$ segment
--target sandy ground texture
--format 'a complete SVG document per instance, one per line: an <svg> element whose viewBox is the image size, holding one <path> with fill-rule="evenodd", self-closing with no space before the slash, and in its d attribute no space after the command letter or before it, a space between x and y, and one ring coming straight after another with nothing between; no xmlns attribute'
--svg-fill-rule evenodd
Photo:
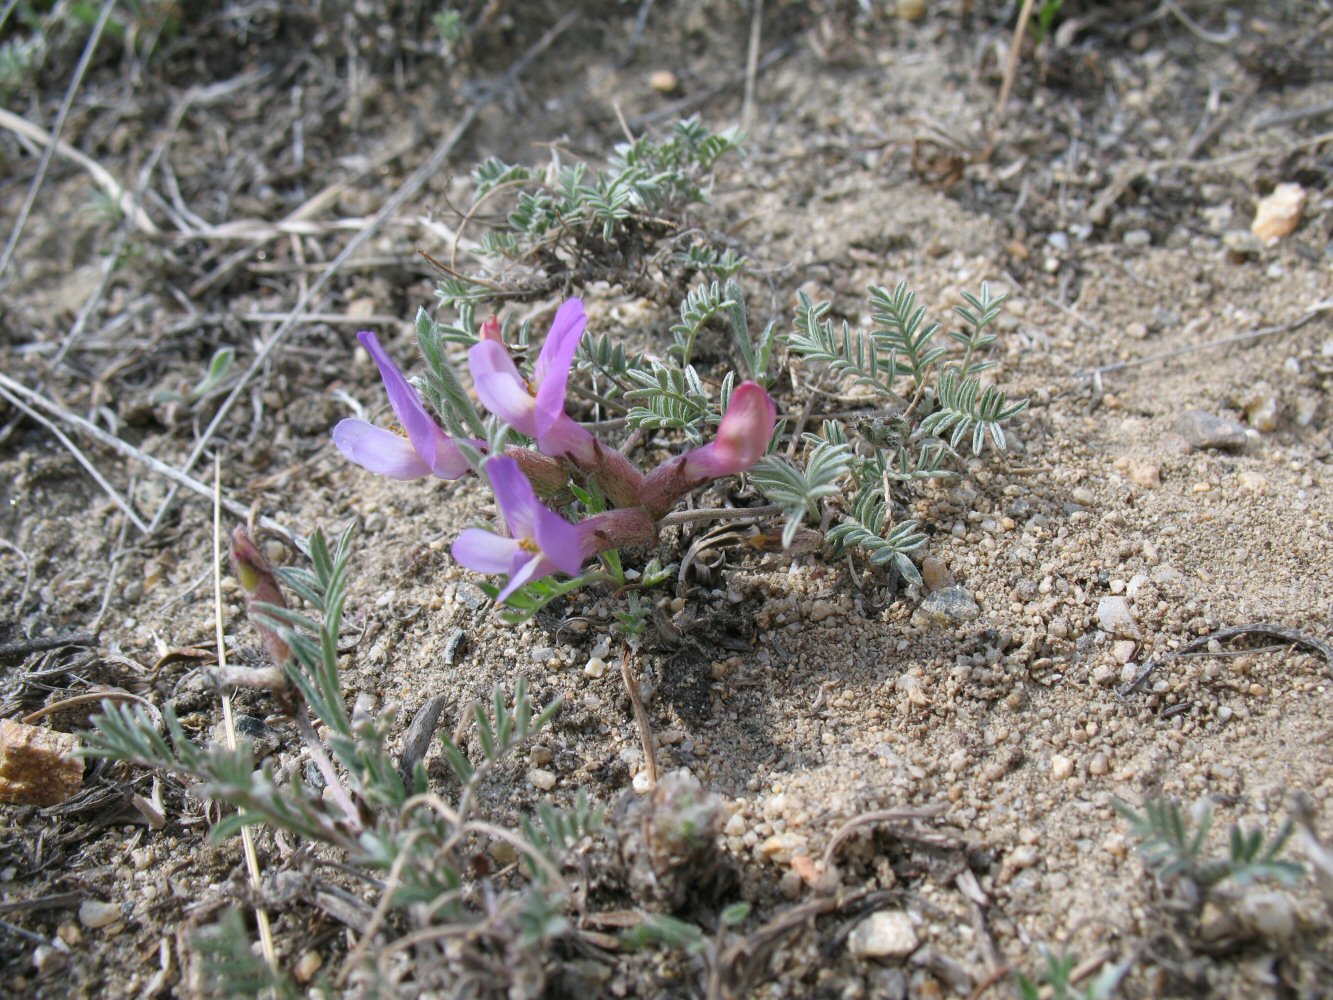
<svg viewBox="0 0 1333 1000"><path fill-rule="evenodd" d="M1333 843L1333 583L1333 472L1328 424L1333 373L1333 48L1329 3L1072 3L1041 44L1025 43L1005 114L995 108L1014 18L972 3L770 3L726 3L464 4L471 45L445 58L418 4L229 5L170 24L113 22L75 91L60 137L106 171L140 208L118 214L88 167L61 153L48 164L5 272L0 330L0 715L70 732L86 726L90 705L66 700L112 688L176 709L202 741L216 735L210 505L145 458L208 480L217 453L232 523L249 508L300 534L357 520L345 695L400 705L399 734L427 698L446 695L445 733L473 700L518 677L565 707L551 729L488 782L486 807L499 823L581 787L612 808L645 787L645 761L609 626L615 604L595 592L522 628L506 628L447 547L492 506L475 481L392 483L349 465L328 444L332 423L382 394L355 330L374 327L399 359L415 358L409 317L434 303L434 277L415 248L448 258L473 164L489 156L540 165L558 140L565 156L600 160L621 139L696 112L714 129L747 121L747 158L725 162L695 224L745 253L750 315L789 327L798 290L833 301L836 316L867 324L866 286L906 280L938 320L983 280L1007 294L993 374L1031 407L1012 424L1008 454L967 464L959 483L916 490L904 509L930 532L923 588L902 589L863 560L726 548L662 600L673 625L634 658L664 775L685 769L720 798L713 867L690 884L675 913L704 925L720 904L754 904L724 955L728 995L767 997L1017 996L1010 970L1037 971L1044 947L1070 952L1088 977L1124 962L1115 996L1333 996L1333 946L1315 842ZM172 777L98 763L63 805L0 807L0 959L9 996L193 996L189 931L233 904L254 912L238 842L206 839L219 814ZM1230 886L1200 910L1148 874L1112 801L1164 797L1216 807L1208 854L1223 854L1232 822L1273 833L1296 809L1306 819L1286 852L1307 870L1296 886ZM281 963L301 982L338 968L376 896L265 829L257 837ZM704 996L711 957L600 948L624 916L662 906L596 873L584 940L546 957L547 996ZM4 232L16 228L50 132L90 29L64 26L27 77L6 83L2 137ZM683 287L646 299L604 282L583 288L593 331L662 354ZM1305 200L1295 230L1267 242L1250 233L1258 202L1281 184L1299 185ZM234 345L238 363L220 390L194 403L161 397L194 384L218 345ZM242 693L238 710L270 721L275 761L298 761L302 750L265 697ZM229 581L223 621L235 658L261 656ZM653 554L678 562L694 536L670 528ZM513 80L513 61L553 26L559 37ZM503 307L543 325L558 296ZM775 390L786 413L803 407L787 375ZM735 480L709 501L759 502ZM665 458L681 442L659 436L637 458ZM251 364L237 401L214 431L208 425ZM701 352L723 370L727 349L721 334ZM746 55L759 24L749 103ZM832 409L857 405L834 384Z"/></svg>

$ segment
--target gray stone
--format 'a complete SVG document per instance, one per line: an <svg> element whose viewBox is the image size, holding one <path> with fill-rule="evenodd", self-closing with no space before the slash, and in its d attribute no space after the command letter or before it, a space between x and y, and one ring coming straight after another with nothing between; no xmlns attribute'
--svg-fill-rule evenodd
<svg viewBox="0 0 1333 1000"><path fill-rule="evenodd" d="M478 587L470 583L463 583L458 586L456 593L456 599L467 608L474 611L482 609L490 601L485 593Z"/></svg>
<svg viewBox="0 0 1333 1000"><path fill-rule="evenodd" d="M960 586L949 586L928 595L912 614L912 622L920 627L950 625L974 620L980 616L980 609L972 593Z"/></svg>
<svg viewBox="0 0 1333 1000"><path fill-rule="evenodd" d="M1237 421L1217 416L1201 410L1193 409L1180 413L1171 429L1185 439L1192 448L1237 451L1243 450L1246 444L1246 427Z"/></svg>
<svg viewBox="0 0 1333 1000"><path fill-rule="evenodd" d="M455 626L448 634L445 641L443 656L446 665L456 665L460 653L467 643L467 635L464 629Z"/></svg>

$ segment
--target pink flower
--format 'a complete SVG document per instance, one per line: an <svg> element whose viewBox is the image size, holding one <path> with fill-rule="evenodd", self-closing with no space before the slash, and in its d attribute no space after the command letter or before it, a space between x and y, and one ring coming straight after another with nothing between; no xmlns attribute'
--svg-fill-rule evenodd
<svg viewBox="0 0 1333 1000"><path fill-rule="evenodd" d="M483 573L505 573L510 578L496 598L502 602L521 586L559 571L573 576L578 574L585 557L585 532L540 503L529 482L513 459L506 457L493 457L485 464L501 514L508 528L508 537L480 529L468 529L462 532L452 548L453 557L464 566Z"/></svg>
<svg viewBox="0 0 1333 1000"><path fill-rule="evenodd" d="M714 441L685 455L684 472L688 478L713 479L744 471L753 466L765 453L775 425L776 413L775 405L764 389L756 383L747 380L734 390Z"/></svg>
<svg viewBox="0 0 1333 1000"><path fill-rule="evenodd" d="M443 431L425 409L417 393L381 347L374 333L362 330L357 336L377 364L394 413L407 438L358 418L343 419L334 427L333 438L335 445L344 456L370 471L401 480L411 480L433 475L446 480L459 478L469 471L468 463L452 438Z"/></svg>
<svg viewBox="0 0 1333 1000"><path fill-rule="evenodd" d="M761 385L748 381L735 388L714 441L662 465L645 477L640 493L641 503L655 519L664 516L681 496L707 481L747 470L764 455L775 426L777 408Z"/></svg>
<svg viewBox="0 0 1333 1000"><path fill-rule="evenodd" d="M577 460L590 461L595 452L593 436L565 414L565 399L570 369L587 321L582 302L577 298L567 300L559 309L536 362L531 382L523 378L504 344L497 338L485 337L469 350L469 362L477 395L488 409L520 433L535 439L541 452L552 457L571 457Z"/></svg>

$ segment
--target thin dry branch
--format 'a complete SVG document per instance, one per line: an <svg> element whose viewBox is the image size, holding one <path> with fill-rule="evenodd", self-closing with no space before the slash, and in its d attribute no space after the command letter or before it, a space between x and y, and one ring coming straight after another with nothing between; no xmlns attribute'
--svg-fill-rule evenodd
<svg viewBox="0 0 1333 1000"><path fill-rule="evenodd" d="M77 430L126 457L130 458L202 497L212 499L213 491L209 486L177 470L172 466L133 446L83 418L67 410L26 386L0 372L0 389L7 390L16 397L21 397L59 421ZM299 539L292 531L268 517L260 517L257 523L295 545ZM226 510L235 516L246 518L250 512L246 506L231 498L223 497L221 502ZM150 524L144 530L152 529Z"/></svg>
<svg viewBox="0 0 1333 1000"><path fill-rule="evenodd" d="M68 108L63 108L53 130L49 133L18 115L0 108L0 126L25 137L43 146L45 151L27 198L3 253L0 257L0 275L5 271L49 165L50 158L56 154L75 163L89 173L97 183L142 233L157 235L159 230L126 189L101 165L56 137L63 126ZM66 99L71 99L84 67L81 63Z"/></svg>
<svg viewBox="0 0 1333 1000"><path fill-rule="evenodd" d="M85 469L98 485L143 535L149 534L149 528L126 498L110 484L86 455L57 427L12 392L5 386L0 386L0 396L50 432L71 454L81 466ZM1 375L7 384L10 380Z"/></svg>

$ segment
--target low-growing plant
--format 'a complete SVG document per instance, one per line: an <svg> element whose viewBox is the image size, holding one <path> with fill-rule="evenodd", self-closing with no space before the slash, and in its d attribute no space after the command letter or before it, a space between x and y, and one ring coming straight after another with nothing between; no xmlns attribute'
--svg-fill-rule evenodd
<svg viewBox="0 0 1333 1000"><path fill-rule="evenodd" d="M1077 960L1075 955L1066 951L1058 954L1052 950L1043 948L1044 964L1033 979L1020 972L1014 974L1022 1000L1109 1000L1129 966L1129 962L1108 964L1080 991L1073 981Z"/></svg>
<svg viewBox="0 0 1333 1000"><path fill-rule="evenodd" d="M1175 800L1157 797L1146 802L1140 811L1117 799L1112 799L1112 806L1130 825L1131 831L1140 841L1137 850L1150 871L1163 883L1182 878L1206 891L1227 880L1241 886L1267 878L1291 885L1304 875L1301 864L1279 858L1293 831L1291 820L1286 821L1273 838L1266 840L1262 829L1245 830L1237 823L1230 828L1227 853L1224 857L1209 856L1207 842L1212 823L1212 804L1204 800L1195 819Z"/></svg>
<svg viewBox="0 0 1333 1000"><path fill-rule="evenodd" d="M630 352L606 335L583 336L589 322L580 299L563 302L535 359L530 359L531 330L490 319L478 325L477 304L495 293L494 282L455 275L441 283L440 298L458 313L447 325L419 310L415 330L427 367L418 394L368 331L357 335L378 365L404 437L354 418L335 427L334 441L345 456L371 470L401 479L477 475L493 486L503 526L494 533L468 528L453 547L456 560L472 568L509 577L489 590L515 622L589 583L628 586L618 549L655 543L659 526L683 497L713 480L743 473L786 517L771 547L791 548L805 525L800 551L808 551L823 534L833 555L856 549L911 584L921 583L915 563L928 536L915 519L903 517L909 490L927 481L956 478L961 448L1004 450L1004 424L1027 407L982 377L992 367L993 325L1005 301L985 284L954 311L962 323L945 338L906 285L870 288L873 329L834 328L830 304L799 295L793 330L779 336L776 322L752 331L740 282L734 277L708 279L685 294L663 358ZM586 262L601 260L620 284L633 285L634 268L620 251L704 196L703 174L740 143L737 133L712 134L692 119L677 125L666 140L642 139L620 146L606 169L591 173L581 162L541 171L490 160L473 172L477 192L469 217L495 193L508 189L513 210L481 242L485 255L525 264L565 284L588 277ZM856 419L829 418L776 453L788 424L767 391L775 385L781 348L863 394ZM637 432L678 434L692 449L642 473L599 430L611 418ZM736 366L708 377L694 365L701 336L717 325L726 328ZM449 350L463 345L476 396L491 415L484 418L465 389ZM583 401L594 404L594 421L581 425L568 414Z"/></svg>

